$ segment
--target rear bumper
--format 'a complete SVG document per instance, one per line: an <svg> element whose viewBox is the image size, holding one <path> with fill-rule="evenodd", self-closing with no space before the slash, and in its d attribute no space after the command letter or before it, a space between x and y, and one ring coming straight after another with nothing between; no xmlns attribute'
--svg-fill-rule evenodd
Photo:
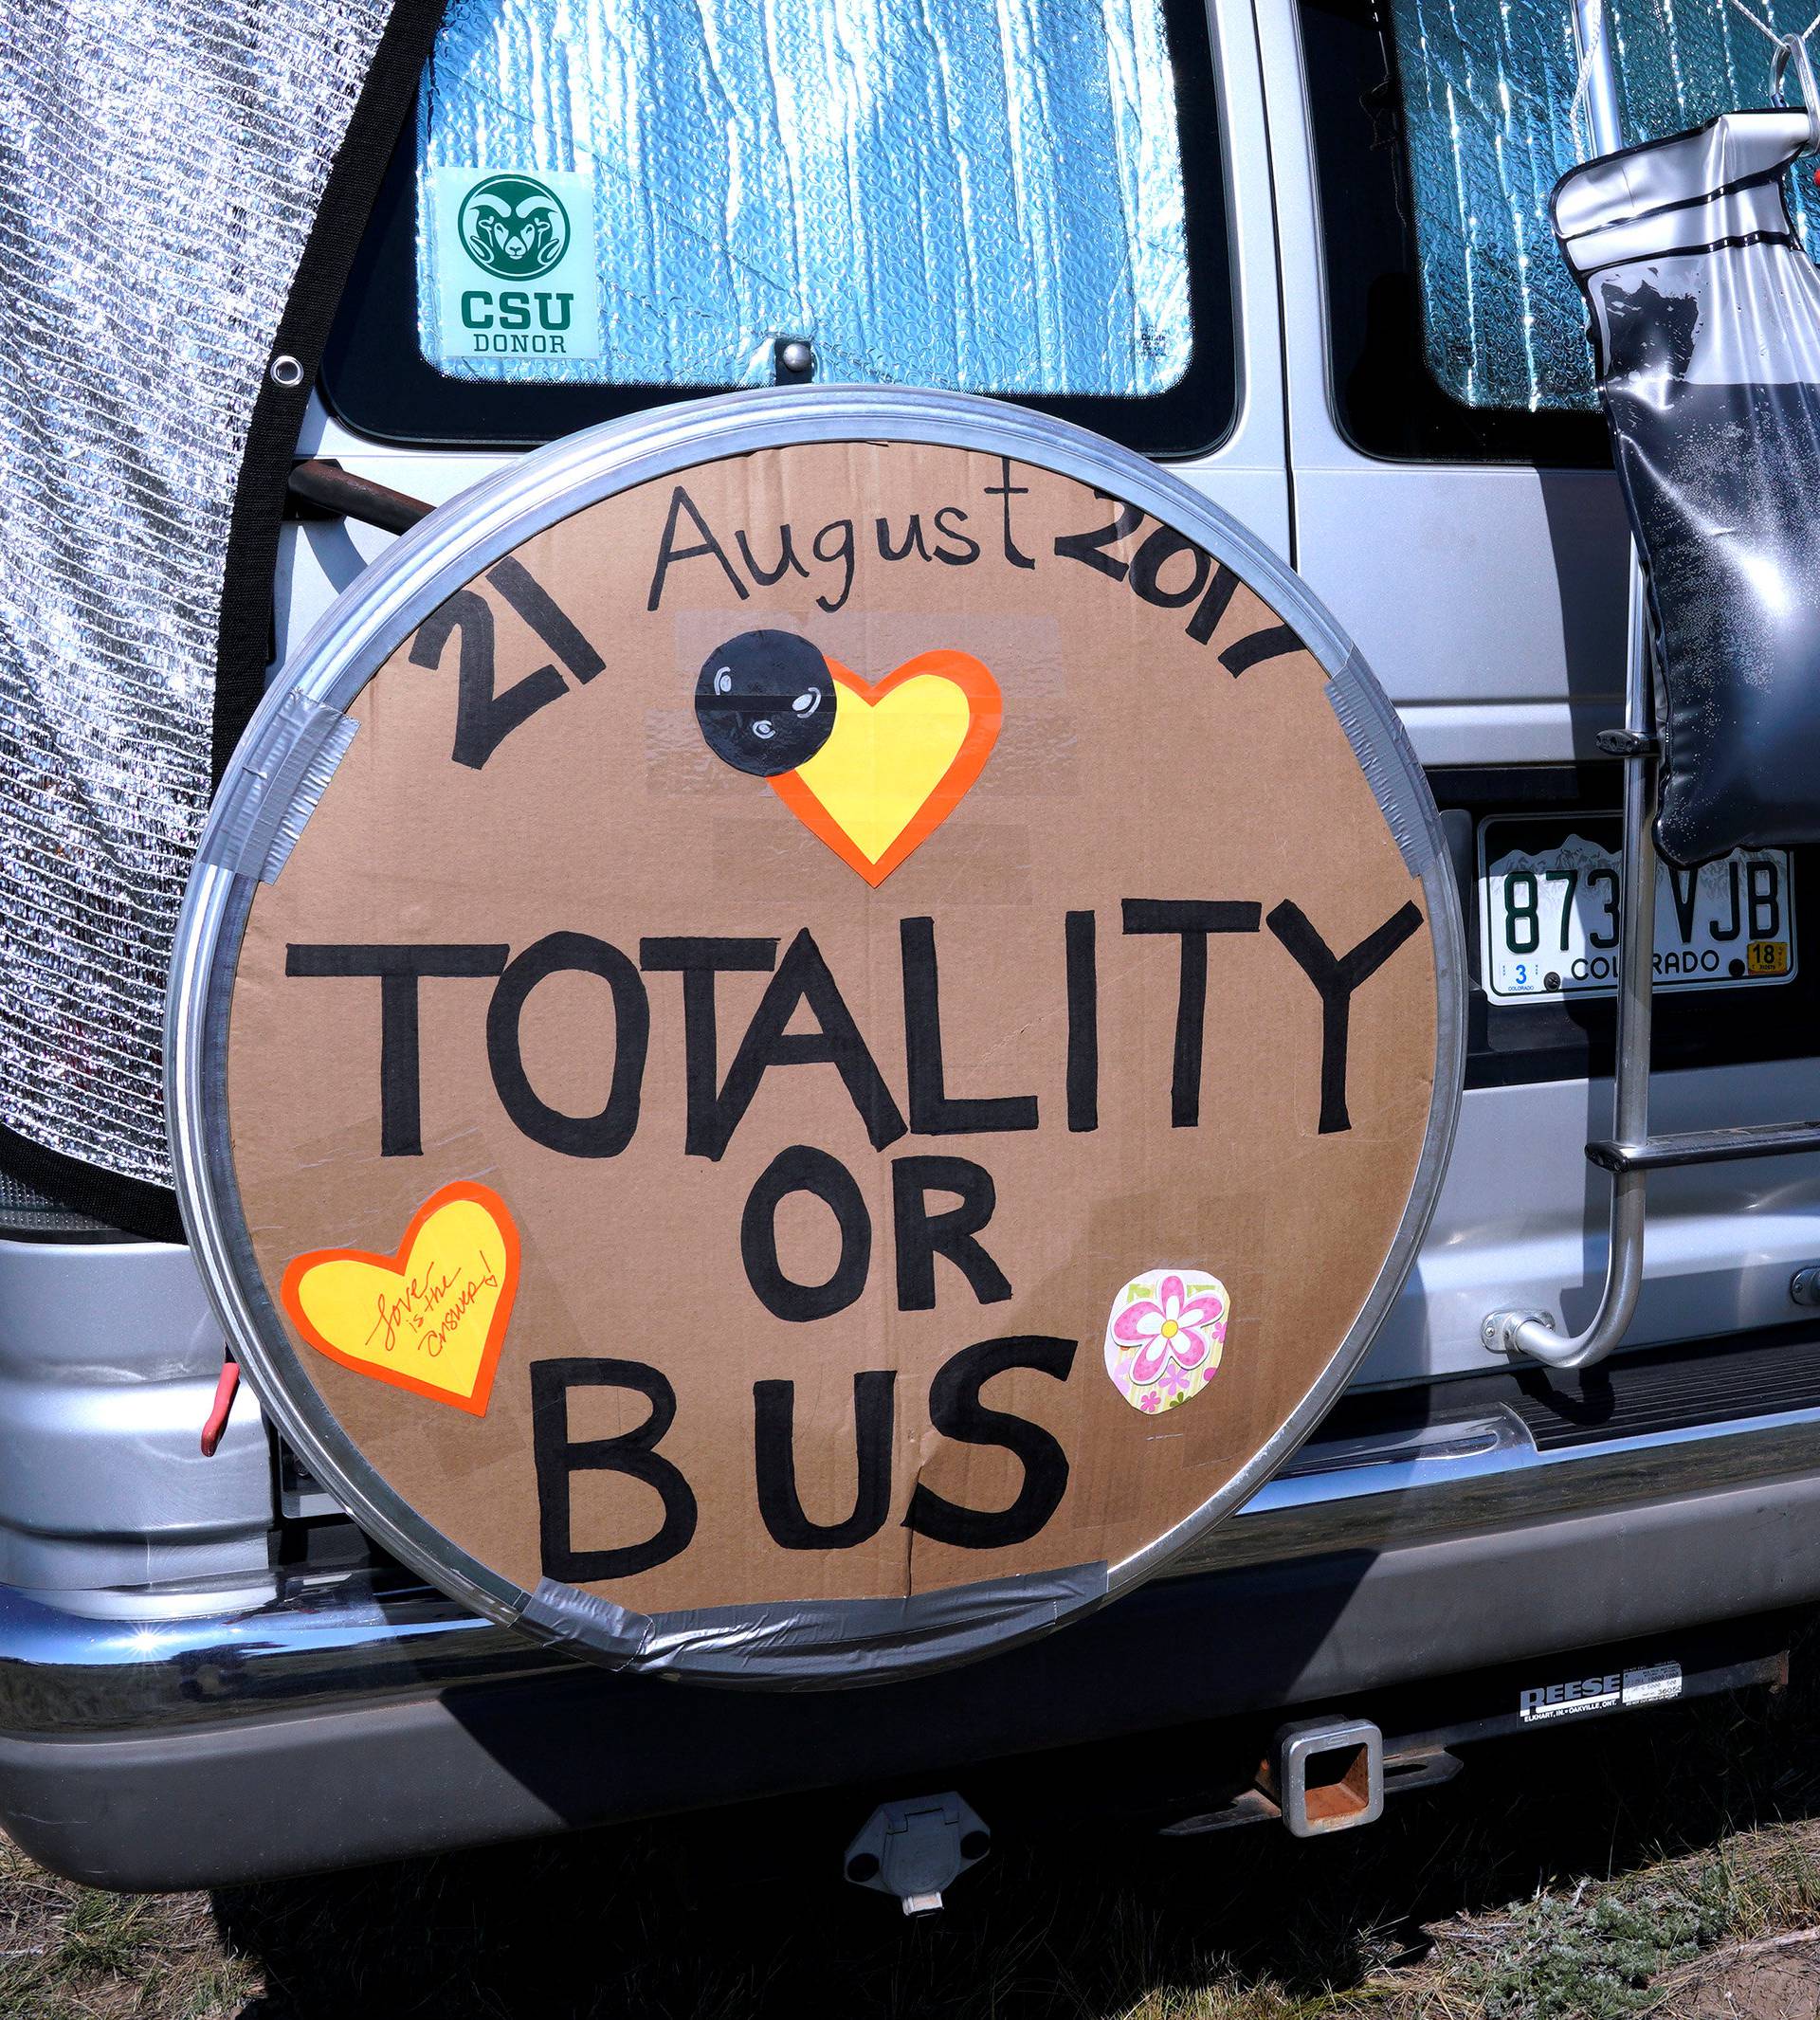
<svg viewBox="0 0 1820 2020"><path fill-rule="evenodd" d="M580 1668L403 1580L362 1572L291 1583L264 1600L155 1622L91 1618L0 1587L0 1822L33 1857L76 1878L129 1889L224 1884L881 1776L924 1777L985 1759L1200 1720L1361 1695L1415 1681L1820 1600L1820 1411L1811 1410L1542 1453L1507 1409L1392 1441L1315 1445L1210 1540L1188 1566L1062 1634L967 1668L895 1685L796 1697L706 1690Z"/></svg>

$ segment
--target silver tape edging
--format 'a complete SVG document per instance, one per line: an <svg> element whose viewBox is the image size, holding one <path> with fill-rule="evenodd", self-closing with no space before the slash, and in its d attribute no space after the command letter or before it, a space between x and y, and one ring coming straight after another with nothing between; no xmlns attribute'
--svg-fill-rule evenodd
<svg viewBox="0 0 1820 2020"><path fill-rule="evenodd" d="M1442 849L1442 837L1426 795L1419 789L1420 766L1396 711L1368 671L1361 656L1355 647L1326 686L1329 702L1372 789L1410 875L1422 878ZM1400 766L1388 761L1392 749L1402 756Z"/></svg>
<svg viewBox="0 0 1820 2020"><path fill-rule="evenodd" d="M778 1658L789 1660L788 1689L832 1688L882 1680L876 1659L883 1652L919 1649L945 1662L1014 1646L1106 1599L1109 1590L1108 1566L1099 1561L1044 1574L1023 1574L896 1598L814 1601L755 1618L750 1607L715 1608L645 1616L547 1577L527 1598L516 1624L537 1638L609 1668L653 1674L681 1674L704 1683L738 1683L757 1674L775 1677Z"/></svg>
<svg viewBox="0 0 1820 2020"><path fill-rule="evenodd" d="M276 881L357 731L358 723L340 711L293 691L284 700L272 731L270 752L262 765L232 773L210 827L200 861L267 883Z"/></svg>

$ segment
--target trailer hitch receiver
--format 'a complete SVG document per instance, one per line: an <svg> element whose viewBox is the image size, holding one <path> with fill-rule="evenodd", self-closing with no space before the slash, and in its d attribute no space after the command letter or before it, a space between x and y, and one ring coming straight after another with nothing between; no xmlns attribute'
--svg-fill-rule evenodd
<svg viewBox="0 0 1820 2020"><path fill-rule="evenodd" d="M1298 1838L1325 1835L1373 1823L1382 1814L1384 1800L1383 1740L1377 1724L1364 1720L1316 1720L1284 1725L1276 1735L1273 1757L1259 1779L1281 1811L1283 1824Z"/></svg>

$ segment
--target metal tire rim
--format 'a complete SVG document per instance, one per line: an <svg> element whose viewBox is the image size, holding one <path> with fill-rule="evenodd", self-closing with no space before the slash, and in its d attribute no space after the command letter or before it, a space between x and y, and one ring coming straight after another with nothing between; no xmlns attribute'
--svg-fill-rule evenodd
<svg viewBox="0 0 1820 2020"><path fill-rule="evenodd" d="M440 508L360 574L312 630L261 703L237 748L228 773L270 760L279 747L281 707L290 695L342 712L393 651L447 595L539 530L608 497L714 458L825 440L890 440L1002 454L1102 488L1189 537L1236 571L1293 628L1331 679L1368 672L1355 646L1304 585L1247 530L1175 474L1069 424L986 398L935 391L819 386L734 393L610 422L535 451ZM207 859L223 806L218 794L179 919L166 1010L166 1093L177 1198L203 1282L228 1340L269 1416L324 1485L374 1540L436 1586L494 1622L516 1627L530 1595L427 1524L357 1450L319 1399L287 1337L254 1259L229 1150L225 1083L227 1025L235 968L257 879ZM1434 1210L1451 1149L1465 1072L1464 930L1451 865L1421 770L1388 704L1360 762L1387 779L1406 821L1412 802L1424 829L1421 871L1437 976L1434 1094L1410 1194L1385 1261L1350 1329L1301 1402L1255 1457L1189 1518L1106 1571L1107 1600L1156 1574L1252 1494L1310 1433L1344 1387L1404 1284ZM945 1665L958 1653L937 1636L879 1672L890 1682ZM786 1653L747 1683L788 1683L797 1673ZM1387 788L1370 776L1381 812L1395 830ZM1001 1650L1046 1629L1035 1626L992 1644ZM1086 1605L1048 1624L1083 1616Z"/></svg>

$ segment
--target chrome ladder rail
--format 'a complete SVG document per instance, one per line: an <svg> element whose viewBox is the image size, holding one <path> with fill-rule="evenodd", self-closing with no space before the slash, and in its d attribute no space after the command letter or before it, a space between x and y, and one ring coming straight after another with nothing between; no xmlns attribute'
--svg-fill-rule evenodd
<svg viewBox="0 0 1820 2020"><path fill-rule="evenodd" d="M1623 1341L1634 1314L1643 1281L1647 1174L1649 1170L1820 1149L1820 1122L1782 1123L1651 1137L1648 1126L1657 857L1653 841L1659 742L1655 725L1653 666L1647 588L1634 537L1629 544L1624 729L1600 735L1599 747L1624 763L1620 889L1621 937L1615 1050L1612 1137L1587 1143L1588 1159L1611 1175L1606 1276L1598 1307L1587 1328L1569 1336L1544 1312L1502 1308L1485 1315L1480 1333L1486 1349L1572 1370L1602 1361ZM1603 0L1574 0L1574 22L1592 154L1611 155L1623 145L1615 75L1605 27Z"/></svg>

